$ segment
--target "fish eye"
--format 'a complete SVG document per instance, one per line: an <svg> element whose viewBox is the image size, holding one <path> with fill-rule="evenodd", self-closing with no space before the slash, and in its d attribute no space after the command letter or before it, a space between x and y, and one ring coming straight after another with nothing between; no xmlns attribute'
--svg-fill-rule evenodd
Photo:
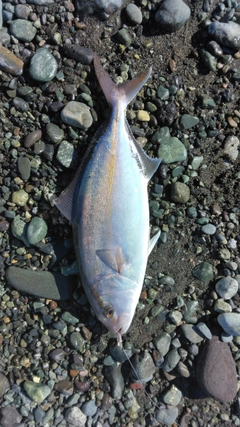
<svg viewBox="0 0 240 427"><path fill-rule="evenodd" d="M114 310L112 306L110 304L108 307L107 305L104 309L104 313L107 318L111 318L114 314Z"/></svg>

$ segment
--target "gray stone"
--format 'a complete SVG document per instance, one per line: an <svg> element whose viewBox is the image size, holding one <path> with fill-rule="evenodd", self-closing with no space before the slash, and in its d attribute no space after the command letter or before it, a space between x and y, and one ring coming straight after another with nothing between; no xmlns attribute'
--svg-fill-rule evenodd
<svg viewBox="0 0 240 427"><path fill-rule="evenodd" d="M210 235L214 235L216 231L216 226L210 223L206 224L201 227L201 231L205 234Z"/></svg>
<svg viewBox="0 0 240 427"><path fill-rule="evenodd" d="M171 407L165 408L167 407L160 407L160 411L157 411L156 416L157 421L163 425L173 425L178 416L178 409L179 408L170 406Z"/></svg>
<svg viewBox="0 0 240 427"><path fill-rule="evenodd" d="M76 406L74 406L68 409L67 410L65 414L65 420L69 426L70 425L77 426L77 427L84 426L87 419L86 415Z"/></svg>
<svg viewBox="0 0 240 427"><path fill-rule="evenodd" d="M169 32L173 32L181 28L189 20L190 16L190 8L181 0L164 0L161 5L155 16L156 22L161 25L159 26Z"/></svg>
<svg viewBox="0 0 240 427"><path fill-rule="evenodd" d="M214 304L214 310L219 313L223 313L232 312L232 308L230 304L226 303L223 299L220 298L216 300Z"/></svg>
<svg viewBox="0 0 240 427"><path fill-rule="evenodd" d="M234 135L231 135L227 137L224 144L224 151L223 149L224 154L226 154L231 161L234 162L237 160L239 153L239 147L240 143L238 138Z"/></svg>
<svg viewBox="0 0 240 427"><path fill-rule="evenodd" d="M37 81L44 82L48 82L52 80L55 76L57 72L58 68L58 64L56 60L49 50L45 48L39 48L36 52L31 59L30 65L29 68L29 73L32 78Z"/></svg>
<svg viewBox="0 0 240 427"><path fill-rule="evenodd" d="M61 112L61 118L63 122L71 126L73 126L84 129L88 129L92 124L92 115L91 115L89 107L85 104L75 101L70 101L64 108Z"/></svg>
<svg viewBox="0 0 240 427"><path fill-rule="evenodd" d="M84 347L85 341L81 335L78 331L74 331L76 332L71 333L69 339L71 344L73 348L77 350L81 353L82 352Z"/></svg>
<svg viewBox="0 0 240 427"><path fill-rule="evenodd" d="M5 393L10 389L10 385L7 377L1 372L0 373L0 398L4 397Z"/></svg>
<svg viewBox="0 0 240 427"><path fill-rule="evenodd" d="M80 63L84 65L88 65L92 62L94 54L94 53L91 49L81 46L78 44L67 44L63 46L63 50L66 56L71 58Z"/></svg>
<svg viewBox="0 0 240 427"><path fill-rule="evenodd" d="M164 332L161 335L154 340L154 344L157 349L162 356L165 356L168 352L170 347L171 341L171 337L168 333Z"/></svg>
<svg viewBox="0 0 240 427"><path fill-rule="evenodd" d="M196 327L202 335L204 337L209 338L207 339L212 339L212 334L210 330L204 322L198 322L200 323L196 324Z"/></svg>
<svg viewBox="0 0 240 427"><path fill-rule="evenodd" d="M22 74L23 70L23 66L24 64L22 60L15 55L8 49L2 46L0 46L0 70L15 76L19 76ZM4 43L1 40L1 36L0 38L0 43ZM1 12L0 15L1 17Z"/></svg>
<svg viewBox="0 0 240 427"><path fill-rule="evenodd" d="M217 317L218 322L227 334L235 336L240 336L240 313L222 313Z"/></svg>
<svg viewBox="0 0 240 427"><path fill-rule="evenodd" d="M157 96L162 100L166 100L168 99L170 94L168 89L161 85L157 88Z"/></svg>
<svg viewBox="0 0 240 427"><path fill-rule="evenodd" d="M59 145L56 157L59 162L65 167L68 168L72 166L74 155L74 146L67 141L63 140Z"/></svg>
<svg viewBox="0 0 240 427"><path fill-rule="evenodd" d="M111 390L112 397L115 399L121 399L125 384L124 381L121 370L121 365L120 363L116 364L112 366L106 366L104 370L104 376L109 383Z"/></svg>
<svg viewBox="0 0 240 427"><path fill-rule="evenodd" d="M1 427L14 427L20 423L22 419L22 415L20 415L15 406L11 405L6 405L0 409L0 421Z"/></svg>
<svg viewBox="0 0 240 427"><path fill-rule="evenodd" d="M127 29L125 28L121 28L116 34L116 35L118 42L122 44L127 47L131 45L132 41L132 39Z"/></svg>
<svg viewBox="0 0 240 427"><path fill-rule="evenodd" d="M27 224L21 219L20 215L16 215L13 220L11 226L11 230L14 237L24 242L28 247L29 245L27 238Z"/></svg>
<svg viewBox="0 0 240 427"><path fill-rule="evenodd" d="M47 231L47 225L45 221L40 217L34 217L30 222L28 225L27 232L27 238L30 244L34 244L33 245L39 242L46 237Z"/></svg>
<svg viewBox="0 0 240 427"><path fill-rule="evenodd" d="M82 412L87 416L92 417L96 414L97 410L97 406L94 400L89 400L84 402L81 408Z"/></svg>
<svg viewBox="0 0 240 427"><path fill-rule="evenodd" d="M186 203L189 201L190 197L190 191L189 187L185 184L181 182L177 181L177 182L172 184L171 187L171 199L173 202L180 203Z"/></svg>
<svg viewBox="0 0 240 427"><path fill-rule="evenodd" d="M211 71L216 71L217 67L217 60L215 56L214 56L209 52L205 49L200 49L199 51L200 57L202 61L202 62L206 67L207 68Z"/></svg>
<svg viewBox="0 0 240 427"><path fill-rule="evenodd" d="M139 381L139 380L145 383L151 380L156 369L155 365L151 356L149 352L145 350L143 355L136 354L133 356L132 363L134 369L135 370L131 369L131 376L135 381Z"/></svg>
<svg viewBox="0 0 240 427"><path fill-rule="evenodd" d="M47 135L51 142L56 143L56 144L61 142L63 140L64 136L64 132L60 127L55 124L51 123L48 123L46 127L46 131Z"/></svg>
<svg viewBox="0 0 240 427"><path fill-rule="evenodd" d="M180 356L177 350L178 349L173 349L169 351L165 358L165 360L161 368L167 372L168 372L172 371L177 365L181 357Z"/></svg>
<svg viewBox="0 0 240 427"><path fill-rule="evenodd" d="M14 13L17 18L24 19L28 19L28 17L31 11L30 7L24 4L17 4L14 9Z"/></svg>
<svg viewBox="0 0 240 427"><path fill-rule="evenodd" d="M22 156L18 158L18 168L20 175L23 180L28 180L30 176L30 161L28 157Z"/></svg>
<svg viewBox="0 0 240 427"><path fill-rule="evenodd" d="M24 293L36 296L42 298L46 298L56 300L66 300L70 298L76 285L74 280L59 273L52 273L45 271L33 271L12 266L7 269L6 274L6 278L8 283L16 289Z"/></svg>
<svg viewBox="0 0 240 427"><path fill-rule="evenodd" d="M177 406L180 402L182 398L182 393L173 383L168 390L163 394L162 399L165 404L173 406Z"/></svg>
<svg viewBox="0 0 240 427"><path fill-rule="evenodd" d="M222 298L226 300L230 299L234 296L235 296L238 291L238 283L235 279L230 276L228 276L221 279L216 283L215 288L217 292Z"/></svg>
<svg viewBox="0 0 240 427"><path fill-rule="evenodd" d="M202 333L201 336L198 332L197 328L191 324L183 324L181 327L182 331L184 335L191 343L196 344L202 341L203 340Z"/></svg>
<svg viewBox="0 0 240 427"><path fill-rule="evenodd" d="M239 50L240 48L240 25L232 21L229 21L225 23L216 21L211 23L208 27L208 33L221 45L234 49Z"/></svg>
<svg viewBox="0 0 240 427"><path fill-rule="evenodd" d="M61 319L65 321L65 322L70 324L75 325L79 322L79 319L73 315L69 312L68 311L64 311L61 317Z"/></svg>
<svg viewBox="0 0 240 427"><path fill-rule="evenodd" d="M9 27L10 33L20 41L25 42L31 42L34 38L36 34L37 30L30 21L28 21L24 19L17 19L12 21L11 20Z"/></svg>
<svg viewBox="0 0 240 427"><path fill-rule="evenodd" d="M28 102L27 102L23 99L19 97L14 97L13 101L13 105L17 111L23 112L27 112L29 110L29 106Z"/></svg>
<svg viewBox="0 0 240 427"><path fill-rule="evenodd" d="M40 404L48 397L51 392L51 389L46 385L40 383L36 383L32 381L26 380L23 384L24 389L29 397L35 402L38 404Z"/></svg>
<svg viewBox="0 0 240 427"><path fill-rule="evenodd" d="M140 9L133 3L129 3L126 7L126 9L125 9L127 17L132 24L134 25L141 24L142 20L142 13Z"/></svg>

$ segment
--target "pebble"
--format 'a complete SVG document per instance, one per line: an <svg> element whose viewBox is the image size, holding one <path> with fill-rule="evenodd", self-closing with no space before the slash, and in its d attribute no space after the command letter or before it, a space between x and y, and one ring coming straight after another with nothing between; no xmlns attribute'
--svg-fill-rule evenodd
<svg viewBox="0 0 240 427"><path fill-rule="evenodd" d="M180 326L184 335L192 344L196 344L202 341L203 339L202 334L198 333L198 330L195 325L194 327L192 324L184 324Z"/></svg>
<svg viewBox="0 0 240 427"><path fill-rule="evenodd" d="M17 19L11 21L9 27L10 33L18 40L27 43L31 42L34 38L37 32L37 30L30 21L23 19Z"/></svg>
<svg viewBox="0 0 240 427"><path fill-rule="evenodd" d="M73 292L75 285L74 281L70 277L66 277L58 273L51 273L47 271L34 271L12 266L7 269L6 274L6 278L9 284L19 291L27 294L36 296L42 298L46 298L56 300L66 300L70 298Z"/></svg>
<svg viewBox="0 0 240 427"><path fill-rule="evenodd" d="M96 413L97 412L97 408L96 404L94 400L88 400L90 401L85 401L82 406L81 409L83 413L84 414L89 417L93 417Z"/></svg>
<svg viewBox="0 0 240 427"><path fill-rule="evenodd" d="M190 191L189 187L185 184L181 182L177 181L176 183L171 184L171 199L173 202L180 203L186 203L189 201L190 197Z"/></svg>
<svg viewBox="0 0 240 427"><path fill-rule="evenodd" d="M71 167L73 163L74 153L74 148L73 144L72 144L67 141L63 140L59 145L56 157L60 164L67 168L69 168Z"/></svg>
<svg viewBox="0 0 240 427"><path fill-rule="evenodd" d="M212 334L210 330L205 323L201 322L200 321L197 325L196 323L196 327L200 333L201 333L203 337L205 337L209 339L212 339Z"/></svg>
<svg viewBox="0 0 240 427"><path fill-rule="evenodd" d="M46 133L50 141L56 144L60 143L63 140L64 136L64 132L60 127L55 124L51 123L48 123L46 127Z"/></svg>
<svg viewBox="0 0 240 427"><path fill-rule="evenodd" d="M223 150L224 154L226 154L231 161L234 162L237 160L239 153L239 147L240 143L238 138L236 136L232 135L231 135L227 137L224 144L224 148Z"/></svg>
<svg viewBox="0 0 240 427"><path fill-rule="evenodd" d="M0 397L1 399L10 388L10 385L7 377L1 372L0 373Z"/></svg>
<svg viewBox="0 0 240 427"><path fill-rule="evenodd" d="M187 157L187 152L185 147L179 139L175 137L166 138L167 138L161 140L160 142L160 146L158 150L158 157L162 158L162 163L164 164L168 164L185 161Z"/></svg>
<svg viewBox="0 0 240 427"><path fill-rule="evenodd" d="M34 143L40 140L42 136L42 131L39 129L37 129L31 132L25 137L24 142L24 147L27 148L31 147Z"/></svg>
<svg viewBox="0 0 240 427"><path fill-rule="evenodd" d="M28 396L35 402L40 405L50 394L51 393L51 389L46 385L40 383L36 383L32 381L26 380L23 384L24 389Z"/></svg>
<svg viewBox="0 0 240 427"><path fill-rule="evenodd" d="M205 392L214 398L224 402L229 402L235 398L238 388L236 369L232 354L227 344L219 341L218 337L214 336L212 340L206 341L198 357L197 369L196 373L198 382Z"/></svg>
<svg viewBox="0 0 240 427"><path fill-rule="evenodd" d="M232 312L232 308L230 304L226 303L223 299L219 298L215 301L214 306L214 310L219 313L223 313Z"/></svg>
<svg viewBox="0 0 240 427"><path fill-rule="evenodd" d="M133 380L138 382L140 381L144 383L148 382L149 381L153 378L153 374L155 373L156 368L152 358L149 352L145 351L143 355L135 354L132 359L132 364L135 370L131 369L131 376Z"/></svg>
<svg viewBox="0 0 240 427"><path fill-rule="evenodd" d="M104 372L104 376L108 382L111 388L111 393L113 398L116 399L121 399L124 388L124 381L121 370L121 364L116 364L114 365L105 367Z"/></svg>
<svg viewBox="0 0 240 427"><path fill-rule="evenodd" d="M142 20L142 13L140 9L133 3L129 3L126 7L125 11L128 19L133 25L137 25L141 24Z"/></svg>
<svg viewBox="0 0 240 427"><path fill-rule="evenodd" d="M85 414L76 406L74 406L67 409L65 415L65 420L68 424L69 425L77 426L77 427L85 425L87 418Z"/></svg>
<svg viewBox="0 0 240 427"><path fill-rule="evenodd" d="M39 242L46 237L47 233L47 225L45 221L40 217L34 217L30 222L28 225L27 230L27 238L30 244L34 244L33 245Z"/></svg>
<svg viewBox="0 0 240 427"><path fill-rule="evenodd" d="M187 114L183 114L181 117L180 122L184 129L190 129L197 125L199 123L199 119L198 117Z"/></svg>
<svg viewBox="0 0 240 427"><path fill-rule="evenodd" d="M155 21L159 24L161 28L169 32L174 32L183 27L190 17L190 9L183 0L164 0L162 3L155 16Z"/></svg>
<svg viewBox="0 0 240 427"><path fill-rule="evenodd" d="M169 351L166 356L164 362L162 366L162 369L167 372L171 372L177 365L181 358L177 350L178 349L173 349Z"/></svg>
<svg viewBox="0 0 240 427"><path fill-rule="evenodd" d="M22 419L22 415L20 415L15 406L11 405L5 405L7 406L3 406L0 410L0 421L1 427L18 427L18 426Z"/></svg>
<svg viewBox="0 0 240 427"><path fill-rule="evenodd" d="M64 108L61 112L61 118L64 123L73 126L83 129L87 129L91 126L93 121L92 116L90 112L90 108L85 104L75 101L70 101Z"/></svg>
<svg viewBox="0 0 240 427"><path fill-rule="evenodd" d="M93 60L94 53L91 49L84 47L83 47L78 44L65 44L63 47L64 54L68 57L72 58L73 59L78 63L80 63L84 65L89 65Z"/></svg>
<svg viewBox="0 0 240 427"><path fill-rule="evenodd" d="M201 227L201 231L205 234L210 235L214 235L216 231L216 226L210 223L206 224Z"/></svg>
<svg viewBox="0 0 240 427"><path fill-rule="evenodd" d="M13 236L22 241L28 246L29 244L27 238L27 224L21 219L20 215L16 215L13 220L11 226L11 231L13 235Z"/></svg>
<svg viewBox="0 0 240 427"><path fill-rule="evenodd" d="M158 351L162 356L165 356L168 352L170 347L171 341L171 337L169 333L163 332L161 335L154 340L154 344Z"/></svg>
<svg viewBox="0 0 240 427"><path fill-rule="evenodd" d="M235 336L240 336L240 313L220 313L217 318L218 322L227 334Z"/></svg>
<svg viewBox="0 0 240 427"><path fill-rule="evenodd" d="M211 53L205 49L203 49L203 48L199 50L200 57L203 63L206 67L207 68L211 71L216 71L217 69L217 60L215 56L211 55Z"/></svg>
<svg viewBox="0 0 240 427"><path fill-rule="evenodd" d="M178 409L179 408L170 406L171 407L160 407L160 411L157 411L156 416L156 420L163 425L173 425L178 416Z"/></svg>
<svg viewBox="0 0 240 427"><path fill-rule="evenodd" d="M12 202L19 206L25 206L28 201L29 197L28 193L26 193L26 191L22 189L19 190L12 193Z"/></svg>
<svg viewBox="0 0 240 427"><path fill-rule="evenodd" d="M213 272L213 268L211 264L207 262L203 262L198 265L192 270L193 275L201 281L208 284L211 280L213 280L214 275Z"/></svg>
<svg viewBox="0 0 240 427"><path fill-rule="evenodd" d="M52 80L55 76L57 72L58 68L58 64L55 58L48 49L44 48L39 48L36 52L31 59L29 67L29 73L32 78L37 81L42 82L48 82ZM41 65L44 64L44 66Z"/></svg>
<svg viewBox="0 0 240 427"><path fill-rule="evenodd" d="M116 33L116 37L119 43L127 47L129 47L131 45L132 41L132 39L130 35L128 30L126 28L122 28Z"/></svg>
<svg viewBox="0 0 240 427"><path fill-rule="evenodd" d="M75 331L76 332L71 333L69 337L69 340L72 347L77 350L78 350L81 354L84 348L85 341L79 332Z"/></svg>
<svg viewBox="0 0 240 427"><path fill-rule="evenodd" d="M31 11L30 7L24 4L17 4L14 9L14 13L16 17L22 19L27 20L29 15Z"/></svg>
<svg viewBox="0 0 240 427"><path fill-rule="evenodd" d="M137 113L137 119L142 122L146 122L150 121L150 116L148 112L143 110L139 110Z"/></svg>
<svg viewBox="0 0 240 427"><path fill-rule="evenodd" d="M215 21L217 22L212 22L208 27L208 33L221 45L234 49L239 50L240 48L240 25L232 21L226 22L228 23L221 22Z"/></svg>
<svg viewBox="0 0 240 427"><path fill-rule="evenodd" d="M182 398L182 393L173 383L168 390L162 395L162 399L165 404L173 406L177 406L180 402Z"/></svg>
<svg viewBox="0 0 240 427"><path fill-rule="evenodd" d="M24 156L22 156L18 158L18 170L22 179L24 180L28 180L30 176L31 164L29 158Z"/></svg>
<svg viewBox="0 0 240 427"><path fill-rule="evenodd" d="M6 73L8 73L14 76L19 76L22 74L23 70L23 65L24 65L23 61L6 48L2 46L0 46L0 70Z"/></svg>
<svg viewBox="0 0 240 427"><path fill-rule="evenodd" d="M235 279L230 276L228 276L221 279L216 283L215 288L218 294L225 300L231 299L234 295L235 296L238 291L238 283Z"/></svg>

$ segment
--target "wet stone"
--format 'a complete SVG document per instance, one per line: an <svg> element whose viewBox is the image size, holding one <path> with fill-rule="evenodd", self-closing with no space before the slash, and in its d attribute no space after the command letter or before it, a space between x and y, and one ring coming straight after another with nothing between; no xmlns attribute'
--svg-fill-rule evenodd
<svg viewBox="0 0 240 427"><path fill-rule="evenodd" d="M30 172L31 166L30 161L27 157L23 156L18 158L18 168L20 175L23 180L28 180L30 176Z"/></svg>
<svg viewBox="0 0 240 427"><path fill-rule="evenodd" d="M171 341L171 337L168 333L164 332L161 335L154 340L154 344L158 351L162 356L165 356L168 352L170 347Z"/></svg>
<svg viewBox="0 0 240 427"><path fill-rule="evenodd" d="M198 382L205 392L214 398L224 402L230 402L236 395L238 386L235 362L233 359L231 351L227 344L218 340L218 337L214 336L212 340L206 341L198 357L197 369L196 373Z"/></svg>
<svg viewBox="0 0 240 427"><path fill-rule="evenodd" d="M92 115L91 115L89 107L85 104L75 101L70 101L64 108L61 112L61 118L64 123L73 126L84 129L88 129L92 124Z"/></svg>
<svg viewBox="0 0 240 427"><path fill-rule="evenodd" d="M18 19L11 21L9 27L10 33L20 41L25 42L27 43L32 41L34 38L36 34L37 30L30 21L28 21L24 19Z"/></svg>
<svg viewBox="0 0 240 427"><path fill-rule="evenodd" d="M17 111L24 112L28 111L29 107L28 101L27 103L24 99L23 99L19 97L15 97L13 100L13 105Z"/></svg>
<svg viewBox="0 0 240 427"><path fill-rule="evenodd" d="M7 269L6 274L6 278L9 284L21 292L43 298L47 298L55 300L66 300L70 298L72 294L75 287L74 281L69 278L65 277L59 273L51 273L47 271L36 271L28 270L12 266Z"/></svg>
<svg viewBox="0 0 240 427"><path fill-rule="evenodd" d="M85 425L85 423L87 419L86 415L76 406L74 406L66 410L65 416L65 420L69 426L70 425L77 426L77 427Z"/></svg>
<svg viewBox="0 0 240 427"><path fill-rule="evenodd" d="M146 350L143 355L141 355L135 354L132 359L132 363L135 370L131 369L131 376L133 380L138 382L139 380L143 382L147 382L151 380L155 371L156 370L155 365L151 356ZM138 375L135 374L137 373Z"/></svg>
<svg viewBox="0 0 240 427"><path fill-rule="evenodd" d="M211 264L206 262L202 262L192 270L193 275L200 280L205 283L209 283L213 278L213 268Z"/></svg>
<svg viewBox="0 0 240 427"><path fill-rule="evenodd" d="M55 76L57 72L58 66L56 59L54 57L48 49L44 48L39 48L36 52L31 59L29 70L30 75L34 80L42 82L48 82L52 80ZM44 67L41 65L44 64Z"/></svg>
<svg viewBox="0 0 240 427"><path fill-rule="evenodd" d="M66 379L67 380L64 380L60 381L55 384L54 389L55 390L60 393L66 396L71 396L73 393L74 389L73 387L73 383L71 381Z"/></svg>
<svg viewBox="0 0 240 427"><path fill-rule="evenodd" d="M6 48L2 46L0 46L0 70L6 73L8 73L14 76L19 76L22 74L23 70L23 66L24 64L22 60L16 56L9 50Z"/></svg>
<svg viewBox="0 0 240 427"><path fill-rule="evenodd" d="M216 71L217 67L217 61L216 57L211 54L210 52L205 49L200 49L199 51L200 57L202 62L205 66L207 68L211 71Z"/></svg>
<svg viewBox="0 0 240 427"><path fill-rule="evenodd" d="M42 136L42 131L40 129L36 129L27 135L24 140L24 147L27 148L31 147L34 143L40 140Z"/></svg>
<svg viewBox="0 0 240 427"><path fill-rule="evenodd" d="M165 358L165 360L162 366L162 369L167 372L169 372L173 370L177 365L181 358L177 350L178 349L171 349L167 354Z"/></svg>
<svg viewBox="0 0 240 427"><path fill-rule="evenodd" d="M46 385L38 383L36 383L32 381L26 380L23 385L24 389L27 394L32 400L38 404L40 404L48 397L51 392L51 389Z"/></svg>
<svg viewBox="0 0 240 427"><path fill-rule="evenodd" d="M65 352L63 349L56 349L54 350L49 354L50 358L56 362L58 362L62 360L63 359L64 359L66 353Z"/></svg>
<svg viewBox="0 0 240 427"><path fill-rule="evenodd" d="M222 298L226 300L230 299L234 296L235 296L238 291L238 283L235 279L230 276L228 276L221 279L216 283L215 288L217 292Z"/></svg>
<svg viewBox="0 0 240 427"><path fill-rule="evenodd" d="M64 311L63 315L62 313L61 319L67 323L71 324L72 325L76 325L79 321L79 319L77 318L69 312L68 311Z"/></svg>
<svg viewBox="0 0 240 427"><path fill-rule="evenodd" d="M30 244L35 244L39 242L43 239L44 239L47 233L47 225L45 221L40 217L34 217L30 222L28 225L27 230L27 238Z"/></svg>

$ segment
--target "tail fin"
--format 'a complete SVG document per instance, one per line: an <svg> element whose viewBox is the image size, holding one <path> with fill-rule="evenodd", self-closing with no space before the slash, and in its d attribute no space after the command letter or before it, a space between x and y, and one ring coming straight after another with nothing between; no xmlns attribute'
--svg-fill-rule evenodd
<svg viewBox="0 0 240 427"><path fill-rule="evenodd" d="M121 104L124 110L130 102L137 94L146 82L150 76L151 72L151 67L138 75L135 78L120 85L115 84L109 75L104 69L101 64L99 59L95 54L94 59L94 66L96 75L98 79L99 83L108 102L110 106L114 107L120 98Z"/></svg>

